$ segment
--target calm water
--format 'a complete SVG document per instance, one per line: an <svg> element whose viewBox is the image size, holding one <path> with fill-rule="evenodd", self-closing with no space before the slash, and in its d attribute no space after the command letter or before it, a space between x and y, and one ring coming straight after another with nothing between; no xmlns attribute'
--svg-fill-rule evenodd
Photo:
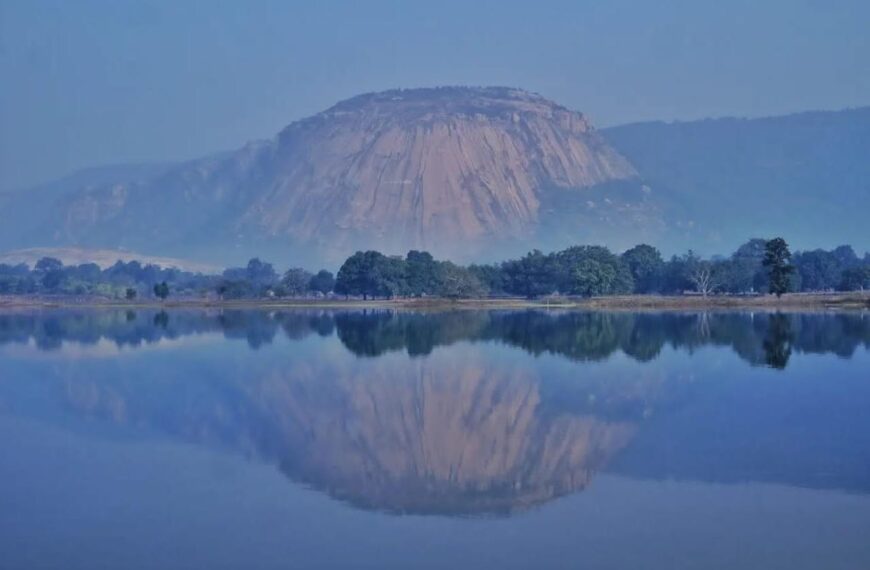
<svg viewBox="0 0 870 570"><path fill-rule="evenodd" d="M673 314L502 312L391 313L387 312L309 312L88 311L0 312L0 568L661 568L866 569L870 561L870 314Z"/></svg>

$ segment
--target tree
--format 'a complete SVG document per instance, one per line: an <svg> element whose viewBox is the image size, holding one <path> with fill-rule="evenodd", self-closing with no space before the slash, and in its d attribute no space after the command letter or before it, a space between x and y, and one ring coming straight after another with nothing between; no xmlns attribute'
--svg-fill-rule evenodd
<svg viewBox="0 0 870 570"><path fill-rule="evenodd" d="M406 276L408 294L417 297L434 294L439 286L438 279L438 267L433 257L430 253L424 251L410 250L405 258Z"/></svg>
<svg viewBox="0 0 870 570"><path fill-rule="evenodd" d="M622 259L611 252L608 248L601 246L573 246L552 255L555 268L557 287L562 292L586 295L591 294L628 294L634 290L634 281L629 267ZM578 290L577 271L582 265L585 271L597 265L602 267L595 270L600 273L598 278L606 278L596 288L596 292L590 294L585 285L580 285ZM592 260L597 264L590 264L584 262Z"/></svg>
<svg viewBox="0 0 870 570"><path fill-rule="evenodd" d="M46 290L52 291L58 289L63 280L64 275L62 269L52 269L45 272L42 278L41 283Z"/></svg>
<svg viewBox="0 0 870 570"><path fill-rule="evenodd" d="M248 263L246 269L246 278L252 283L261 286L269 286L274 284L277 280L278 276L271 263L264 262L257 258L252 258Z"/></svg>
<svg viewBox="0 0 870 570"><path fill-rule="evenodd" d="M769 281L769 292L775 294L779 297L784 293L788 291L790 287L790 277L794 270L794 266L790 264L791 254L787 244L784 239L778 237L768 241L765 247L765 253L762 265L768 269Z"/></svg>
<svg viewBox="0 0 870 570"><path fill-rule="evenodd" d="M627 266L634 280L635 292L640 293L651 293L659 291L664 267L664 262L660 253L656 248L645 244L640 244L624 252L621 257L623 261Z"/></svg>
<svg viewBox="0 0 870 570"><path fill-rule="evenodd" d="M795 254L794 264L795 270L800 277L802 289L808 291L826 291L834 288L841 282L842 269L836 256L831 252L820 249Z"/></svg>
<svg viewBox="0 0 870 570"><path fill-rule="evenodd" d="M215 290L222 299L233 299L248 298L255 295L255 291L250 283L244 279L239 280L227 279L223 279L217 283Z"/></svg>
<svg viewBox="0 0 870 570"><path fill-rule="evenodd" d="M838 288L843 291L863 291L870 288L870 264L866 265L858 266L845 269L842 273L841 281Z"/></svg>
<svg viewBox="0 0 870 570"><path fill-rule="evenodd" d="M582 259L575 267L573 274L573 281L571 284L571 292L577 294L588 296L602 295L607 294L613 289L613 285L616 279L616 272L613 266L599 261L592 258Z"/></svg>
<svg viewBox="0 0 870 570"><path fill-rule="evenodd" d="M697 292L705 297L712 293L719 286L714 266L710 261L697 259L689 265L687 277L694 286Z"/></svg>
<svg viewBox="0 0 870 570"><path fill-rule="evenodd" d="M166 281L154 285L153 289L154 295L162 300L164 300L169 296L170 290L168 285Z"/></svg>
<svg viewBox="0 0 870 570"><path fill-rule="evenodd" d="M35 270L40 273L47 273L51 271L60 270L63 268L63 263L58 259L50 257L43 257L37 261L35 266Z"/></svg>
<svg viewBox="0 0 870 570"><path fill-rule="evenodd" d="M373 287L370 291L370 295L390 298L407 295L408 291L406 276L406 267L404 259L398 256L389 256L379 255L374 258L371 270L371 284Z"/></svg>
<svg viewBox="0 0 870 570"><path fill-rule="evenodd" d="M802 289L810 291L823 291L841 288L846 271L860 267L862 263L855 253L851 246L843 245L829 251L818 249L795 254L793 262L796 274L800 279Z"/></svg>
<svg viewBox="0 0 870 570"><path fill-rule="evenodd" d="M728 261L720 265L718 273L723 287L728 291L734 293L741 293L763 291L768 288L767 273L762 265L767 240L759 238L753 238L739 247L732 255Z"/></svg>
<svg viewBox="0 0 870 570"><path fill-rule="evenodd" d="M282 277L281 282L286 294L292 296L297 296L305 294L308 290L312 275L307 271L301 268L290 268Z"/></svg>
<svg viewBox="0 0 870 570"><path fill-rule="evenodd" d="M128 300L132 300L136 299L137 293L136 289L132 288L127 288L125 291L125 298Z"/></svg>
<svg viewBox="0 0 870 570"><path fill-rule="evenodd" d="M510 293L524 296L530 299L539 296L552 293L556 290L555 275L554 267L551 258L538 250L534 250L518 260L510 260L501 265L505 278L505 290Z"/></svg>
<svg viewBox="0 0 870 570"><path fill-rule="evenodd" d="M327 270L321 270L311 278L308 285L309 290L321 293L325 295L334 290L335 284L335 279L332 273Z"/></svg>
<svg viewBox="0 0 870 570"><path fill-rule="evenodd" d="M58 259L50 257L43 257L35 264L35 271L38 275L38 278L43 288L49 291L53 291L59 287L64 278L63 269L63 263Z"/></svg>
<svg viewBox="0 0 870 570"><path fill-rule="evenodd" d="M465 268L456 265L450 262L443 262L439 264L437 269L439 286L437 293L443 297L455 299L458 298L471 298L486 296L486 289L476 276L472 272Z"/></svg>
<svg viewBox="0 0 870 570"><path fill-rule="evenodd" d="M91 283L96 283L100 281L102 272L98 264L92 263L86 263L70 269L71 276L77 279Z"/></svg>
<svg viewBox="0 0 870 570"><path fill-rule="evenodd" d="M338 272L336 279L335 292L346 296L351 295L361 295L368 296L364 293L365 285L365 279L367 262L365 252L358 251L344 261Z"/></svg>
<svg viewBox="0 0 870 570"><path fill-rule="evenodd" d="M674 255L665 265L663 270L662 285L662 291L670 293L681 293L694 286L688 279L689 267L697 257L690 250L688 253L681 256Z"/></svg>
<svg viewBox="0 0 870 570"><path fill-rule="evenodd" d="M407 294L407 285L405 279L405 261L400 257L388 257L377 251L358 251L344 262L337 275L335 289L336 293L347 295L362 295L365 300L370 296L391 297Z"/></svg>
<svg viewBox="0 0 870 570"><path fill-rule="evenodd" d="M483 265L473 264L468 267L469 270L487 290L489 294L505 294L505 275L501 265L495 264L489 264Z"/></svg>

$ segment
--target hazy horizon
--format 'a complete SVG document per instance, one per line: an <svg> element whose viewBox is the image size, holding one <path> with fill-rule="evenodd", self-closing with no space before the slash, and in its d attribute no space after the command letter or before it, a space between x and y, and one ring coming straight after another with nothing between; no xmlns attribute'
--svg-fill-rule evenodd
<svg viewBox="0 0 870 570"><path fill-rule="evenodd" d="M325 109L339 101L364 92L443 85L503 85L530 90L587 115L598 128L641 121L687 121L705 118L775 116L808 111L854 108L870 105L870 52L863 37L870 11L866 3L770 2L761 7L748 2L727 5L672 2L665 6L623 1L609 4L548 2L530 9L516 2L440 3L436 7L385 2L315 6L261 2L239 5L143 3L134 5L95 1L78 3L0 1L0 75L7 87L0 93L0 191L27 187L96 165L186 160L238 147L248 141L271 137L287 124Z"/></svg>

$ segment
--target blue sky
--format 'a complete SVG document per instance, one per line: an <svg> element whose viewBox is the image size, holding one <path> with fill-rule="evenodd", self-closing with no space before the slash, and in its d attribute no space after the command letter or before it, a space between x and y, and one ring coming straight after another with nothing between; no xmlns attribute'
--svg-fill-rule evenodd
<svg viewBox="0 0 870 570"><path fill-rule="evenodd" d="M599 126L654 119L690 119L728 115L760 116L814 109L837 109L870 104L870 2L849 0L609 1L347 1L292 2L195 0L138 1L116 0L0 0L0 190L26 186L87 166L110 163L184 159L240 146L247 140L270 137L288 123L358 93L389 88L455 84L516 86L535 91L588 115Z"/></svg>

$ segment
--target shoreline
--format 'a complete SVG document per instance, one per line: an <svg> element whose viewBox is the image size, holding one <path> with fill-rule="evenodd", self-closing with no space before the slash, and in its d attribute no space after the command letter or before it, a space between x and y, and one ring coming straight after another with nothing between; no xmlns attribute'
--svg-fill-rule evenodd
<svg viewBox="0 0 870 570"><path fill-rule="evenodd" d="M589 297L555 297L536 299L509 298L489 299L463 299L455 300L438 298L377 300L343 299L274 299L228 300L185 298L164 301L132 301L94 298L32 297L0 296L0 309L50 309L79 308L152 309L156 308L173 309L364 309L384 308L426 310L466 309L471 310L504 309L603 310L658 311L705 310L870 310L870 292L847 292L843 293L803 293L787 294L779 298L771 295L757 296L707 296L694 295L680 296L636 295Z"/></svg>

